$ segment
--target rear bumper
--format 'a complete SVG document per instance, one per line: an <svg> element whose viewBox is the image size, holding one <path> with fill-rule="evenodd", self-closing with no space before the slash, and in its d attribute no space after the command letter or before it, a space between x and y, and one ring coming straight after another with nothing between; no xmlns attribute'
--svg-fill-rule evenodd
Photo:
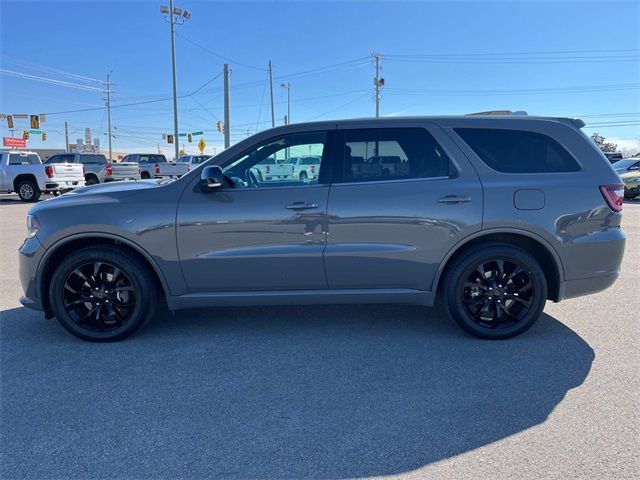
<svg viewBox="0 0 640 480"><path fill-rule="evenodd" d="M571 280L561 282L559 290L559 296L558 301L578 297L595 293L605 290L615 282L619 276L618 271L616 273L595 277Z"/></svg>
<svg viewBox="0 0 640 480"><path fill-rule="evenodd" d="M85 186L85 180L83 179L80 180L76 179L54 179L47 181L42 185L40 187L42 191L47 191L66 190L83 187Z"/></svg>

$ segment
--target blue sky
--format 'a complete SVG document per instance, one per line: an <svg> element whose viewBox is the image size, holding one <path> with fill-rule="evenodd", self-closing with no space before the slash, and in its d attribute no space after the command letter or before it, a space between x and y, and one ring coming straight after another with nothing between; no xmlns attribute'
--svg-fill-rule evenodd
<svg viewBox="0 0 640 480"><path fill-rule="evenodd" d="M279 83L292 82L292 121L373 116L373 53L379 51L386 85L382 94L381 115L459 114L494 109L527 110L530 114L581 116L588 122L587 134L596 131L632 146L640 135L640 50L640 2L549 2L457 2L203 2L180 0L175 5L190 10L193 17L176 31L180 132L204 130L209 154L224 141L214 126L223 116L221 75L225 56L231 63L232 143L270 125L266 66L269 59L273 61L277 124L286 113L286 91ZM169 28L159 10L164 0L156 2L38 2L0 2L1 53L0 113L47 113L47 141L30 140L30 148L64 147L63 124L69 121L72 143L89 126L106 147L106 118L100 84L89 79L103 80L112 69L114 151L155 151L159 142L166 154L173 151L160 137L172 128ZM24 78L25 73L47 79L42 82ZM0 121L2 136L9 136L5 121ZM52 84L51 80L73 83L74 87ZM195 143L186 145L187 151L196 152Z"/></svg>

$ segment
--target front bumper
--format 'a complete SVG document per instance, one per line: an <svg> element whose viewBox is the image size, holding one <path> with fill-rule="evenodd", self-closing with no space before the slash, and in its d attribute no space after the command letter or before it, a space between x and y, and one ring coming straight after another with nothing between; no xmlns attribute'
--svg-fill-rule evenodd
<svg viewBox="0 0 640 480"><path fill-rule="evenodd" d="M38 291L36 282L38 266L44 252L44 248L36 236L25 240L19 251L19 276L24 295L20 299L20 303L26 307L37 310L43 311L44 309L41 298L38 298Z"/></svg>

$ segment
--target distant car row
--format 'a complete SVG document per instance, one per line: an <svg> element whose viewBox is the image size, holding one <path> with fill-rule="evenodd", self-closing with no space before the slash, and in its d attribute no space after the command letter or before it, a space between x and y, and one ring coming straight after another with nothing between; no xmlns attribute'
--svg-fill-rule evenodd
<svg viewBox="0 0 640 480"><path fill-rule="evenodd" d="M638 197L640 194L640 157L633 157L630 158L619 160L613 163L613 167L620 176L625 185L624 192L624 198L631 199Z"/></svg>
<svg viewBox="0 0 640 480"><path fill-rule="evenodd" d="M289 158L281 162L277 162L273 157L269 157L250 169L259 182L262 183L273 181L300 181L305 182L317 179L320 168L321 157L317 156L298 156Z"/></svg>
<svg viewBox="0 0 640 480"><path fill-rule="evenodd" d="M121 162L109 162L103 154L68 153L56 154L48 158L43 164L37 153L17 150L0 151L0 191L10 193L15 191L24 202L36 202L42 193L50 193L56 195L75 188L101 183L116 181L148 179L177 178L188 172L193 167L211 157L205 155L180 157L177 162L168 162L165 156L160 154L130 154L125 156Z"/></svg>

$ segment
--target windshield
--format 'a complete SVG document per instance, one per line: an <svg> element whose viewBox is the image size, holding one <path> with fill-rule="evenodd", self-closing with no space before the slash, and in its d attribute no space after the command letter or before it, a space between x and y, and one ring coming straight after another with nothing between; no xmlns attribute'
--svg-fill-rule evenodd
<svg viewBox="0 0 640 480"><path fill-rule="evenodd" d="M625 160L620 160L614 163L613 166L615 170L620 171L625 170L629 167L633 165L640 160L636 159L623 159Z"/></svg>
<svg viewBox="0 0 640 480"><path fill-rule="evenodd" d="M36 164L40 164L41 162L39 156L36 154L26 154L22 153L18 154L12 153L9 156L9 165L13 165Z"/></svg>

